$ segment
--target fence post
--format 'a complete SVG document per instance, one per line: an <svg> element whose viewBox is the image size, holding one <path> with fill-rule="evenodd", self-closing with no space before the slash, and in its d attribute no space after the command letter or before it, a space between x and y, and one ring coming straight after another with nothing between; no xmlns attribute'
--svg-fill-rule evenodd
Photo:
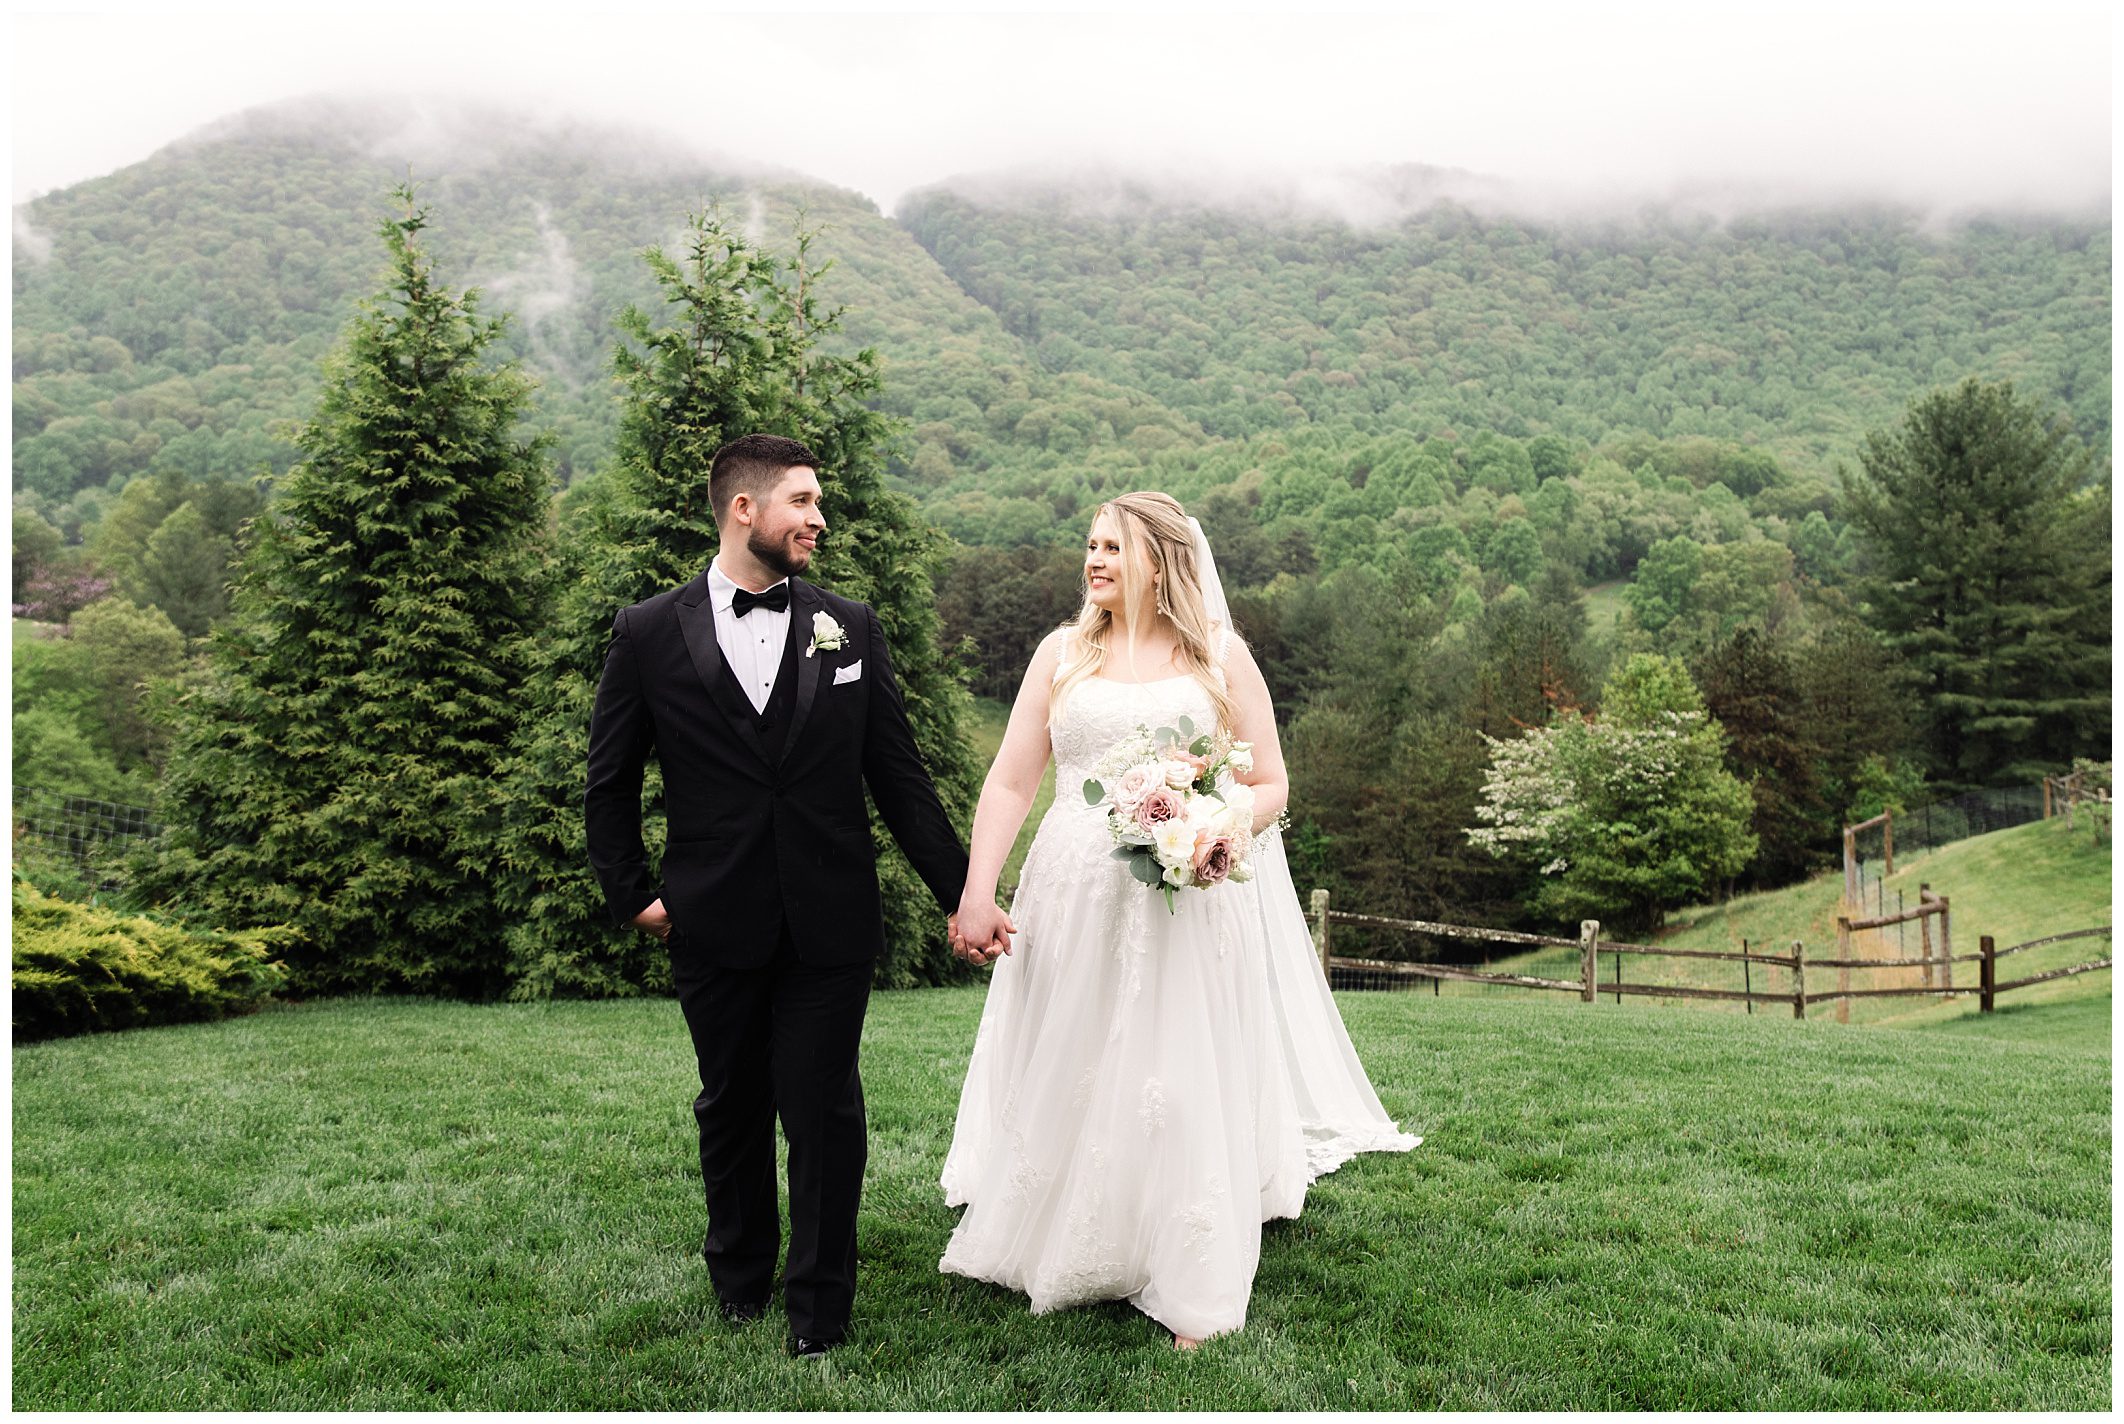
<svg viewBox="0 0 2124 1424"><path fill-rule="evenodd" d="M1837 958L1840 962L1837 972L1837 982L1840 995L1849 990L1851 972L1848 961L1854 958L1854 939L1848 916L1840 915L1836 918L1837 936ZM1837 1001L1836 1018L1839 1023L1848 1023L1849 1001L1848 997L1839 997Z"/></svg>
<svg viewBox="0 0 2124 1424"><path fill-rule="evenodd" d="M1951 913L1950 896L1938 896L1940 928L1940 947L1942 978L1942 988L1951 991L1954 987L1954 971L1951 932Z"/></svg>
<svg viewBox="0 0 2124 1424"><path fill-rule="evenodd" d="M1804 967L1804 943L1796 939L1792 942L1793 972L1793 1002L1795 1019L1804 1020L1806 1016L1806 1001Z"/></svg>
<svg viewBox="0 0 2124 1424"><path fill-rule="evenodd" d="M1934 943L1931 931L1931 916L1924 912L1936 898L1931 895L1929 883L1921 883L1919 888L1921 913L1918 921L1921 940L1920 957L1923 962L1920 967L1920 985L1925 988L1933 987L1934 976L1933 971Z"/></svg>
<svg viewBox="0 0 2124 1424"><path fill-rule="evenodd" d="M1597 920L1582 920L1580 928L1581 946L1582 1002L1590 1004L1596 1002L1597 964L1597 947L1600 925Z"/></svg>
<svg viewBox="0 0 2124 1424"><path fill-rule="evenodd" d="M1330 968L1330 938L1328 914L1331 894L1327 888L1317 888L1311 892L1310 900L1313 923L1313 933L1316 951L1324 978L1331 981Z"/></svg>
<svg viewBox="0 0 2124 1424"><path fill-rule="evenodd" d="M1884 876L1892 876L1894 872L1894 845L1893 814L1892 808L1884 811Z"/></svg>
<svg viewBox="0 0 2124 1424"><path fill-rule="evenodd" d="M1995 983L1995 942L1992 936L1984 935L1980 937L1981 962L1980 967L1980 1005L1982 1013L1992 1013L1994 1009Z"/></svg>
<svg viewBox="0 0 2124 1424"><path fill-rule="evenodd" d="M1847 826L1843 831L1844 898L1847 904L1857 905L1861 893L1857 877L1856 860L1855 832Z"/></svg>

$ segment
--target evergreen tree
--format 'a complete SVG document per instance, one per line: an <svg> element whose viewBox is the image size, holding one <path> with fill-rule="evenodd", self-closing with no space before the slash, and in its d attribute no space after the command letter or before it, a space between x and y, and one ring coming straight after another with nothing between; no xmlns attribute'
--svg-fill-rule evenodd
<svg viewBox="0 0 2124 1424"><path fill-rule="evenodd" d="M203 638L212 622L224 615L227 603L226 584L232 541L213 532L200 508L188 501L171 512L149 538L138 564L138 587L147 600L160 609L187 638Z"/></svg>
<svg viewBox="0 0 2124 1424"><path fill-rule="evenodd" d="M1900 427L1866 436L1858 475L1844 473L1844 508L1865 549L1865 615L1917 677L1920 736L1933 779L1953 789L2031 781L2080 755L2101 753L2109 743L2110 561L2107 478L2062 421L2016 395L2011 383L1987 384L1972 380L1914 401Z"/></svg>
<svg viewBox="0 0 2124 1424"><path fill-rule="evenodd" d="M1877 813L1854 810L1867 775L1867 769L1903 764L1912 739L1912 709L1915 703L1907 670L1874 632L1851 618L1837 618L1795 651L1794 664L1799 691L1800 739L1817 750L1815 770L1832 832Z"/></svg>
<svg viewBox="0 0 2124 1424"><path fill-rule="evenodd" d="M682 261L653 248L644 255L673 319L661 326L636 307L620 315L623 341L614 358L624 402L618 456L571 526L566 586L507 782L508 818L500 854L508 869L498 888L516 997L624 995L670 989L664 946L630 929L613 930L586 858L582 803L591 705L616 610L693 579L718 550L707 476L715 449L742 434L761 431L799 439L820 457L827 532L807 577L877 609L916 737L948 812L963 827L970 817L977 775L963 730L968 698L941 640L929 573L941 556L941 538L916 518L911 502L882 485L888 422L869 407L878 387L874 355L828 356L816 344L837 324L817 303L809 234L799 231L793 256L782 262L748 244L713 215L695 215ZM888 947L877 976L887 985L936 980L954 971L943 940L943 916L876 822ZM653 768L644 789L645 839L653 858L662 852L661 780Z"/></svg>
<svg viewBox="0 0 2124 1424"><path fill-rule="evenodd" d="M542 442L519 437L531 386L518 370L485 360L503 325L479 315L475 294L437 285L420 237L428 215L402 186L403 213L381 224L391 263L389 287L364 305L326 366L325 390L270 515L259 521L236 585L232 621L213 641L214 677L187 702L163 808L170 828L141 869L141 888L197 919L232 927L285 922L302 935L288 958L305 992L398 989L490 996L502 988L502 929L490 895L493 783L518 713L543 599L539 573L550 480Z"/></svg>
<svg viewBox="0 0 2124 1424"><path fill-rule="evenodd" d="M1793 659L1777 640L1752 627L1743 627L1703 657L1698 678L1708 713L1727 733L1727 765L1750 787L1755 805L1751 826L1760 846L1749 877L1758 885L1783 885L1833 860L1838 828L1821 794L1817 771L1822 749L1809 740Z"/></svg>

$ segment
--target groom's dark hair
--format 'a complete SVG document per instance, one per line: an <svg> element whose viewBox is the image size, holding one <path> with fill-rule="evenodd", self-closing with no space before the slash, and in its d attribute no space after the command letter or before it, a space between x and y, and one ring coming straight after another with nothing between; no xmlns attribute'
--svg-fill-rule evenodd
<svg viewBox="0 0 2124 1424"><path fill-rule="evenodd" d="M755 433L739 437L720 448L713 458L710 473L710 496L715 518L720 526L736 494L742 491L759 502L779 483L784 471L797 467L818 468L818 459L806 446L795 440L769 434Z"/></svg>

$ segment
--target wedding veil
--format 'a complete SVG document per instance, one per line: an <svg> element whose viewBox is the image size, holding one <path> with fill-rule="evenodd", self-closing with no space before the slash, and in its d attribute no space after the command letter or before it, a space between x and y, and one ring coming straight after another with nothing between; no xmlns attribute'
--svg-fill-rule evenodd
<svg viewBox="0 0 2124 1424"><path fill-rule="evenodd" d="M1409 1150L1423 1139L1401 1132L1383 1108L1364 1071L1337 1011L1291 876L1279 828L1273 826L1257 837L1251 857L1255 873L1248 885L1226 888L1253 892L1267 945L1267 978L1282 1057L1305 1130L1308 1177L1316 1179L1361 1152ZM1218 641L1220 658L1229 645L1231 614L1206 536L1198 520L1188 517L1207 615L1223 629Z"/></svg>

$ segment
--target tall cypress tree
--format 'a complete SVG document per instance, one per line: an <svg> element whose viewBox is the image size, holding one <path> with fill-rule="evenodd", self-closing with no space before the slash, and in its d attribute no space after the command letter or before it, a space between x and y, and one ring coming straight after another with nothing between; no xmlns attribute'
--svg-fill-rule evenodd
<svg viewBox="0 0 2124 1424"><path fill-rule="evenodd" d="M931 580L941 540L881 478L890 424L869 407L879 385L872 352L837 357L818 348L837 318L819 307L808 233L798 232L793 254L782 261L751 246L711 214L697 214L682 260L652 248L645 255L670 315L661 325L634 307L621 314L615 365L624 405L616 459L590 492L566 539L566 586L505 789L509 808L500 854L508 870L497 886L516 997L627 995L670 988L664 946L632 930L613 930L587 861L582 808L589 717L616 610L693 579L719 548L707 486L712 455L724 442L755 430L799 439L820 457L827 533L807 577L877 609L916 736L948 813L962 826L969 820L977 775L962 727L969 701L940 635ZM876 823L888 945L878 978L888 985L937 980L952 972L939 911ZM652 767L644 798L645 836L652 858L662 853L661 781Z"/></svg>
<svg viewBox="0 0 2124 1424"><path fill-rule="evenodd" d="M1866 553L1865 616L1914 673L1918 684L1917 716L1931 777L1952 789L2030 780L2081 755L2105 755L2110 733L2109 496L2106 477L2063 423L2016 395L2011 384L1972 381L1915 400L1900 428L1869 433L1861 450L1861 473L1844 477L1845 511Z"/></svg>
<svg viewBox="0 0 2124 1424"><path fill-rule="evenodd" d="M516 368L486 359L503 323L480 315L475 295L438 285L420 241L428 212L401 186L401 210L380 228L391 259L389 287L364 305L326 365L323 397L296 439L302 454L257 528L237 581L231 623L215 637L211 681L188 701L165 792L166 833L141 871L141 889L194 917L229 925L292 924L303 938L290 957L299 986L311 992L401 989L485 996L503 988L504 945L489 889L495 778L509 746L543 604L542 560L550 493L544 442L520 436L531 384Z"/></svg>

